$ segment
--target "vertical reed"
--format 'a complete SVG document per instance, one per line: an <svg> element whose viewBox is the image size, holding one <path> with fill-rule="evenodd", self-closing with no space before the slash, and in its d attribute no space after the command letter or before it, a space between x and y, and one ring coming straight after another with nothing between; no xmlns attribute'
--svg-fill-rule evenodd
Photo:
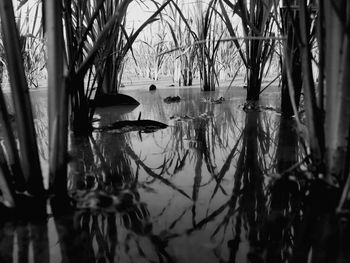
<svg viewBox="0 0 350 263"><path fill-rule="evenodd" d="M48 73L48 108L49 130L49 186L51 190L57 194L60 193L62 194L66 192L67 176L66 162L68 130L68 109L66 85L64 74L64 46L62 19L62 4L58 1L48 1L45 4L48 59L47 63Z"/></svg>
<svg viewBox="0 0 350 263"><path fill-rule="evenodd" d="M2 196L3 202L6 206L11 207L15 207L15 198L14 193L15 195L15 190L13 186L12 181L11 175L8 167L2 145L0 145L0 189Z"/></svg>
<svg viewBox="0 0 350 263"><path fill-rule="evenodd" d="M305 108L307 119L307 124L309 132L309 139L313 162L315 166L322 170L322 164L324 144L324 139L322 123L322 117L316 102L315 86L312 73L312 67L311 65L312 61L310 41L310 27L311 23L306 1L300 1L300 39L302 62L303 80L303 84L305 99Z"/></svg>
<svg viewBox="0 0 350 263"><path fill-rule="evenodd" d="M299 18L299 10L295 6L295 0L289 1L284 0L282 3L282 7L280 11L282 27L281 33L287 37L284 46L284 51L282 62L282 75L281 98L281 105L282 115L287 118L291 117L295 114L293 108L290 96L294 96L293 97L294 101L297 110L299 108L302 86L301 61L299 43L298 44L299 30L298 24ZM287 62L290 69L291 80L293 83L288 86L288 81L286 64ZM294 88L293 93L295 95L290 95L289 93L290 88Z"/></svg>
<svg viewBox="0 0 350 263"><path fill-rule="evenodd" d="M16 190L21 191L25 191L25 178L23 177L23 173L18 152L17 146L13 132L11 128L11 122L7 111L6 104L3 93L0 87L0 125L2 126L2 130L4 137L4 145L6 150L8 163L10 169L13 176Z"/></svg>
<svg viewBox="0 0 350 263"><path fill-rule="evenodd" d="M349 32L350 8L350 3L347 1L338 1L324 0L324 9L325 21L324 25L325 31L325 68L321 69L326 77L326 114L324 127L325 135L325 139L327 171L328 176L334 176L343 182L348 175L342 172L346 171L345 167L350 165L346 160L346 156L347 146L349 142L350 108L350 50L350 36Z"/></svg>
<svg viewBox="0 0 350 263"><path fill-rule="evenodd" d="M230 35L234 38L238 35L234 28L233 23L230 18L226 9L229 7L234 14L238 14L241 19L242 30L244 39L244 44L241 45L236 39L234 43L239 51L240 56L246 67L247 73L247 101L258 101L260 93L262 79L264 75L266 66L274 51L275 41L268 38L274 36L274 21L271 14L274 2L273 0L251 0L253 1L238 0L233 3L229 0L221 0L219 1L223 18ZM253 39L256 37L260 37L262 39Z"/></svg>
<svg viewBox="0 0 350 263"><path fill-rule="evenodd" d="M11 92L14 103L15 113L15 117L18 128L18 135L20 146L20 153L24 176L27 181L27 191L34 195L42 195L44 190L43 181L40 164L32 111L27 82L24 70L18 31L16 26L12 0L5 0L0 2L0 12L3 35L4 46L7 60L7 65L11 83Z"/></svg>

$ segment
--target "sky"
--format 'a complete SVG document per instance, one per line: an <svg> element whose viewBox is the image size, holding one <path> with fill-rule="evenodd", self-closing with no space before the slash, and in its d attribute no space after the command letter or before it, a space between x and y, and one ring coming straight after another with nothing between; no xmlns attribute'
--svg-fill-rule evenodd
<svg viewBox="0 0 350 263"><path fill-rule="evenodd" d="M130 30L133 28L137 28L145 21L149 18L156 9L155 4L150 0L134 0L129 6L127 16L128 27L127 25L128 30ZM179 4L185 13L187 13L185 8L190 5L195 3L198 0L178 0ZM30 7L33 7L35 3L40 2L40 0L28 0L27 2ZM19 2L24 0L12 0L15 10ZM32 8L30 19L30 21L33 21L34 14L35 12L35 8ZM154 0L161 5L165 0ZM202 3L209 3L210 0L201 0ZM23 6L22 12L26 12L26 6ZM140 3L144 1L144 4ZM17 13L18 16L18 12Z"/></svg>
<svg viewBox="0 0 350 263"><path fill-rule="evenodd" d="M136 1L134 0L130 5L128 9L127 20L129 24L128 29L131 29L134 24L134 28L138 28L136 27L139 26L151 16L156 9L155 4L150 0L144 0L144 2L148 5L142 4L138 4L141 0L140 1ZM187 9L189 6L194 4L198 0L178 0L178 4L185 15L187 13ZM156 2L160 5L166 1L162 0L155 0L155 2ZM201 2L205 4L209 4L210 0L201 0Z"/></svg>
<svg viewBox="0 0 350 263"><path fill-rule="evenodd" d="M152 12L156 9L154 4L148 4L152 1L149 0L145 1L148 5L150 7L148 7L144 4L137 4L137 1L133 0L128 9L128 15L127 19L129 23L134 23L136 27L138 25L139 25L144 22L147 18L151 16ZM22 0L12 0L14 7L15 11L16 10L18 5ZM38 0L28 0L28 5L32 7L36 2L37 4ZM33 20L34 13L34 9L32 10L30 19ZM157 0L155 1L161 4L164 1ZM24 6L22 10L25 11L26 7ZM189 1L187 0L181 0L184 1Z"/></svg>

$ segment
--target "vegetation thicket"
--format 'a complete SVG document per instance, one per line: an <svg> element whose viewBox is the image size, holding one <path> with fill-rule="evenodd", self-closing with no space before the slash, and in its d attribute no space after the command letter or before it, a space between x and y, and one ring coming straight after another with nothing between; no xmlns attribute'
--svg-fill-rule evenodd
<svg viewBox="0 0 350 263"><path fill-rule="evenodd" d="M280 60L281 67L274 79L281 77L281 110L284 118L295 118L301 137L307 148L306 164L313 180L322 182L330 189L342 192L337 211L347 211L350 191L349 161L350 151L350 44L350 1L320 0L280 0L225 0L195 1L185 10L181 1L167 0L161 4L154 0L137 2L155 7L154 11L146 21L135 30L126 30L127 12L132 0L97 0L87 1L67 0L38 2L31 8L28 1L21 1L16 19L12 0L0 0L1 29L0 56L0 77L5 64L10 79L19 147L16 142L4 101L4 96L0 88L0 122L5 135L4 144L0 144L0 185L4 203L10 207L16 207L17 192L27 191L33 196L45 196L33 118L28 89L29 85L36 85L34 74L47 65L48 85L50 192L57 194L65 194L67 189L67 149L69 128L78 136L88 136L92 130L92 120L95 110L91 100L103 94L118 93L126 60L133 60L138 72L146 72L152 79L157 79L164 66L173 77L176 84L192 85L194 77L198 76L202 91L211 91L220 85L220 72L227 72L228 77L234 79L242 66L245 71L247 91L246 100L249 110L257 110L263 80L276 59ZM256 146L252 142L244 141L246 152L242 152L242 165L257 161ZM158 32L152 40L145 37L138 39L151 23L157 23ZM260 126L255 115L247 115L246 121L253 124L243 132L256 133ZM136 61L144 56L148 56L149 64ZM253 152L253 159L244 159L247 152ZM28 21L30 10L34 10L34 20ZM39 15L41 6L43 11L43 20ZM248 173L256 174L249 169Z"/></svg>
<svg viewBox="0 0 350 263"><path fill-rule="evenodd" d="M225 23L230 34L233 38L242 60L247 71L246 75L247 79L247 101L258 101L260 93L262 80L265 73L265 66L268 66L268 63L274 53L276 40L275 39L274 18L273 14L278 7L275 1L266 0L264 1L246 1L240 0L235 3L223 0L225 1L220 1L220 6L224 19ZM241 23L244 42L241 45L236 38L238 35L226 10L230 8L233 10L233 14L239 15L242 21Z"/></svg>

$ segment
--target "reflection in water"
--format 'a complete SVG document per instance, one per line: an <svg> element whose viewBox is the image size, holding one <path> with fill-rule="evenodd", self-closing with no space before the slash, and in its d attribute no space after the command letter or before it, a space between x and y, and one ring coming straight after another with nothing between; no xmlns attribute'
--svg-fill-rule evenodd
<svg viewBox="0 0 350 263"><path fill-rule="evenodd" d="M147 236L154 248L142 247L140 241L135 241L139 251L128 250L128 257L143 257L147 252L160 255L169 261L173 258L182 262L202 260L209 262L215 260L232 260L246 257L247 244L243 246L243 252L237 253L240 243L249 242L251 250L247 256L258 256L255 252L258 241L259 229L263 219L266 215L266 199L264 185L264 177L271 168L273 151L271 145L276 129L276 118L266 114L251 113L246 116L243 124L244 113L227 103L220 105L193 101L181 104L164 105L162 110L158 104L145 104L143 108L155 106L160 119L172 114L181 118L173 122L169 129L151 134L139 135L135 133L125 134L100 133L87 140L84 147L91 147L81 151L80 163L84 163L83 173L86 179L88 175L94 174L96 185L93 189L103 191L119 198L126 191L133 194L135 205L142 205L140 210L133 211L129 208L117 211L123 223L120 227L131 232L135 239ZM190 248L186 248L187 243L205 253L201 255L195 255ZM120 242L128 246L131 236ZM142 112L155 113L151 108ZM144 223L132 218L146 219ZM265 215L256 219L256 213ZM241 229L247 224L250 229ZM170 111L165 107L173 107ZM227 232L230 227L233 231Z"/></svg>
<svg viewBox="0 0 350 263"><path fill-rule="evenodd" d="M50 257L47 221L43 220L32 222L25 220L20 220L22 221L12 222L0 223L0 258L2 263L23 262L32 262L28 260L32 256L34 262L41 263L50 262Z"/></svg>
<svg viewBox="0 0 350 263"><path fill-rule="evenodd" d="M305 197L306 182L302 176L301 165L305 159L293 121L282 119L275 113L270 111L244 113L239 105L244 101L235 98L234 92L225 94L226 101L221 104L212 104L202 98L218 98L220 93L202 93L188 89L158 91L154 93L138 92L132 95L142 103L139 107L122 112L114 108L97 112L103 122L137 118L140 111L144 119L151 119L169 124L169 128L152 133L140 133L134 132L119 134L105 132L95 133L89 138L71 138L72 159L68 181L70 197L58 197L51 199L52 217L40 224L4 222L0 228L0 262L30 262L29 258L33 258L32 262L306 262L311 250L317 263L338 255L345 262L350 256L338 248L346 247L348 235L342 235L339 240L334 228L349 233L348 225L334 227L335 219L328 217L324 209L321 217L317 209L307 209L311 197ZM178 103L164 104L163 97L178 95L183 99ZM320 253L329 240L333 241L332 253ZM320 228L330 230L319 238ZM264 103L273 104L275 99L267 97Z"/></svg>
<svg viewBox="0 0 350 263"><path fill-rule="evenodd" d="M270 196L270 209L267 221L268 238L269 244L267 251L267 262L285 262L289 257L293 247L293 233L297 233L300 222L301 200L301 196L302 192L300 186L296 180L289 180L296 177L296 170L290 170L295 164L299 163L299 159L301 155L298 151L298 136L296 130L296 124L294 120L281 118L279 130L279 136L276 153L276 171L281 177L277 179L271 187Z"/></svg>

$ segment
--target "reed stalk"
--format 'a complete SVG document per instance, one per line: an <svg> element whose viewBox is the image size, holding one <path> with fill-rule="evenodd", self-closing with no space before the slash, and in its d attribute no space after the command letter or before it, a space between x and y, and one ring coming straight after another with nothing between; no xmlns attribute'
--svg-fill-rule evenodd
<svg viewBox="0 0 350 263"><path fill-rule="evenodd" d="M19 156L16 142L15 137L11 128L11 122L10 122L3 93L0 86L0 124L2 127L4 138L4 144L6 151L7 161L12 174L14 178L15 188L16 190L21 191L25 191L25 178L24 178Z"/></svg>
<svg viewBox="0 0 350 263"><path fill-rule="evenodd" d="M25 179L22 170L18 151L16 142L15 137L11 128L11 122L6 105L5 99L4 95L2 91L2 80L3 76L4 66L2 62L0 62L0 124L2 128L4 139L4 147L6 151L7 162L14 180L14 186L17 191L25 191Z"/></svg>
<svg viewBox="0 0 350 263"><path fill-rule="evenodd" d="M18 5L16 13L17 13L17 23L21 41L21 50L24 62L24 67L29 87L38 87L38 82L39 74L43 67L45 67L45 60L44 56L45 52L44 48L45 46L44 41L42 37L42 29L43 27L39 18L40 17L39 12L41 4L41 1L34 2L22 1L20 5Z"/></svg>
<svg viewBox="0 0 350 263"><path fill-rule="evenodd" d="M185 25L185 26L189 31L196 44L195 49L201 83L200 84L202 90L205 91L215 90L215 84L218 83L218 78L216 70L216 60L218 52L220 40L223 36L223 32L216 33L217 27L214 25L216 24L218 15L216 11L217 0L211 0L206 8L203 8L203 3L198 0L194 4L194 11L193 18L195 22L195 29L194 31L190 23L191 19L185 16L175 1L172 1L174 7L179 15L179 17ZM179 49L180 47L175 48Z"/></svg>
<svg viewBox="0 0 350 263"><path fill-rule="evenodd" d="M282 62L282 75L281 98L281 107L282 115L287 118L291 117L295 114L293 108L292 101L290 96L292 96L295 104L296 109L298 109L300 101L302 86L301 61L299 44L298 42L299 32L297 24L299 20L299 11L290 8L295 5L295 1L288 1L282 1L283 6L280 11L281 13L282 26L281 31L282 35L286 35L288 37L284 43L284 48ZM289 63L290 74L292 83L289 84L288 79L287 72L286 63ZM292 93L290 93L290 88L293 87Z"/></svg>
<svg viewBox="0 0 350 263"><path fill-rule="evenodd" d="M274 30L274 22L271 14L274 2L271 0L256 0L252 1L238 0L233 3L229 0L220 0L219 3L221 8L222 16L231 37L236 38L237 34L234 28L233 23L230 18L226 9L229 7L234 14L238 14L241 19L244 43L240 44L237 40L233 41L247 69L247 101L255 101L259 100L262 79L264 75L266 65L273 54L275 43L274 39L275 35ZM261 37L267 40L259 39Z"/></svg>
<svg viewBox="0 0 350 263"><path fill-rule="evenodd" d="M309 137L308 140L310 144L311 152L312 159L316 169L322 171L323 169L322 165L324 144L324 139L322 123L322 117L317 106L316 99L315 87L312 72L311 61L312 63L310 40L310 20L306 1L299 1L300 9L300 17L299 21L300 25L300 39L302 63L303 78L303 82L305 106L305 110L307 118L307 125L309 133Z"/></svg>
<svg viewBox="0 0 350 263"><path fill-rule="evenodd" d="M144 65L149 73L148 77L155 80L158 80L163 66L166 59L164 52L168 49L166 43L166 33L165 28L160 29L161 23L158 23L158 33L153 33L152 26L149 27L150 30L149 33L150 38L145 37L140 41L142 45L146 46L146 48L139 52L139 61L140 60L146 59L146 65ZM140 61L136 62L140 64ZM141 48L141 45L138 46ZM156 35L156 37L153 36ZM152 73L153 70L153 75Z"/></svg>
<svg viewBox="0 0 350 263"><path fill-rule="evenodd" d="M181 80L181 74L183 63L182 64L183 56L183 52L172 52L172 51L180 51L180 47L183 43L184 39L183 35L190 32L190 30L184 31L183 28L182 20L179 9L175 8L179 5L178 0L174 1L175 5L170 5L168 10L167 15L170 21L166 20L167 25L171 35L173 43L171 43L170 49L157 55L159 56L163 56L168 53L171 53L172 69L173 82L178 84L180 86L185 82Z"/></svg>
<svg viewBox="0 0 350 263"><path fill-rule="evenodd" d="M216 62L216 58L219 45L219 41L215 44L210 41L216 40L216 28L217 16L215 12L215 6L217 2L216 0L210 1L207 8L203 10L202 3L201 1L197 0L197 10L199 11L195 17L197 24L197 33L199 41L208 40L208 42L203 43L198 46L197 55L197 60L199 68L200 76L201 90L206 91L215 90L215 83L218 83L217 78L217 74L215 70ZM217 37L221 39L223 34L222 34Z"/></svg>
<svg viewBox="0 0 350 263"><path fill-rule="evenodd" d="M341 181L344 181L348 175L343 173L346 163L346 155L348 140L350 120L350 88L350 35L348 30L350 17L350 4L346 1L337 1L325 0L324 2L325 28L325 63L324 74L326 77L326 114L324 127L325 131L326 154L325 158L327 165L327 176L330 177L334 176Z"/></svg>
<svg viewBox="0 0 350 263"><path fill-rule="evenodd" d="M123 72L125 58L130 50L133 56L132 46L142 31L149 25L158 20L157 16L162 12L165 7L169 4L171 0L166 0L161 6L157 6L157 10L142 24L134 32L134 30L128 35L125 27L126 25L126 18L127 6L122 12L118 12L120 16L119 21L111 30L107 37L106 42L109 43L106 47L103 54L102 58L106 58L103 76L104 76L103 80L104 84L103 85L105 93L116 93L119 91L121 75ZM115 6L110 5L111 10L104 12L108 15L104 19L108 19L116 13L120 8L120 3L116 1ZM159 58L158 56L155 57Z"/></svg>
<svg viewBox="0 0 350 263"><path fill-rule="evenodd" d="M324 2L323 0L318 2L318 6L317 27L317 41L319 57L318 66L319 64L318 85L317 87L318 91L318 98L317 102L319 109L320 107L321 112L324 112L325 95L325 73L323 69L325 68L325 32L324 23L325 17L324 12Z"/></svg>
<svg viewBox="0 0 350 263"><path fill-rule="evenodd" d="M311 155L314 171L318 177L323 179L330 185L334 187L342 186L346 181L349 165L346 160L348 152L348 139L350 123L350 91L348 87L350 84L350 44L349 33L347 29L350 15L350 5L345 1L336 2L329 0L325 0L318 3L319 10L317 19L317 23L319 51L319 79L318 90L316 90L312 73L312 64L311 44L312 40L310 35L311 29L310 7L306 1L299 1L300 15L299 23L300 35L300 45L302 62L304 97L304 103L306 115L306 122L309 135L308 140L310 145Z"/></svg>
<svg viewBox="0 0 350 263"><path fill-rule="evenodd" d="M64 75L64 53L63 44L64 46L62 19L62 7L60 1L49 1L45 3L47 40L48 59L47 63L48 73L48 108L49 130L49 185L50 189L57 194L66 192L67 178L67 168L66 163L68 131L68 108L66 87L66 83Z"/></svg>
<svg viewBox="0 0 350 263"><path fill-rule="evenodd" d="M106 46L111 46L111 43L107 41L107 36L115 26L120 24L124 14L131 0L125 0L121 1L118 8L112 16L104 23L102 28L99 27L100 22L100 17L105 1L95 1L91 2L87 1L74 1L66 0L63 4L63 14L65 34L65 50L67 58L67 66L68 70L67 77L67 88L70 94L72 129L76 135L87 135L91 133L92 129L91 121L95 109L89 103L90 98L93 91L99 92L102 87L101 82L104 66L104 61L99 59L99 54L104 54ZM89 81L87 86L84 82L88 72L94 81ZM99 82L96 88L96 79Z"/></svg>
<svg viewBox="0 0 350 263"><path fill-rule="evenodd" d="M14 198L15 190L13 186L13 185L9 168L8 168L5 156L2 145L0 145L0 190L2 195L0 200L7 206L12 208L15 207L15 196Z"/></svg>
<svg viewBox="0 0 350 263"><path fill-rule="evenodd" d="M72 128L76 135L87 135L91 133L92 129L91 121L94 113L94 107L90 102L91 96L101 94L103 85L111 87L113 81L118 81L121 77L120 73L123 68L122 62L128 51L132 49L132 45L142 30L149 24L157 20L157 17L164 8L171 1L169 0L162 5L132 34L128 35L124 26L125 18L128 7L132 0L125 0L118 2L113 2L109 0L95 1L75 1L65 0L63 4L65 32L65 46L68 65L67 86L69 90L72 113ZM120 44L122 48L114 49L116 44ZM110 81L110 86L106 79L107 77ZM118 38L121 42L115 42ZM88 84L84 81L88 78Z"/></svg>
<svg viewBox="0 0 350 263"><path fill-rule="evenodd" d="M4 45L7 61L8 70L11 84L11 92L14 103L16 121L18 128L18 135L20 146L20 153L24 176L27 182L27 188L28 192L34 195L42 195L44 190L41 169L39 160L38 149L31 105L28 89L27 80L26 80L22 57L18 31L16 26L12 0L5 0L0 2L0 13Z"/></svg>

